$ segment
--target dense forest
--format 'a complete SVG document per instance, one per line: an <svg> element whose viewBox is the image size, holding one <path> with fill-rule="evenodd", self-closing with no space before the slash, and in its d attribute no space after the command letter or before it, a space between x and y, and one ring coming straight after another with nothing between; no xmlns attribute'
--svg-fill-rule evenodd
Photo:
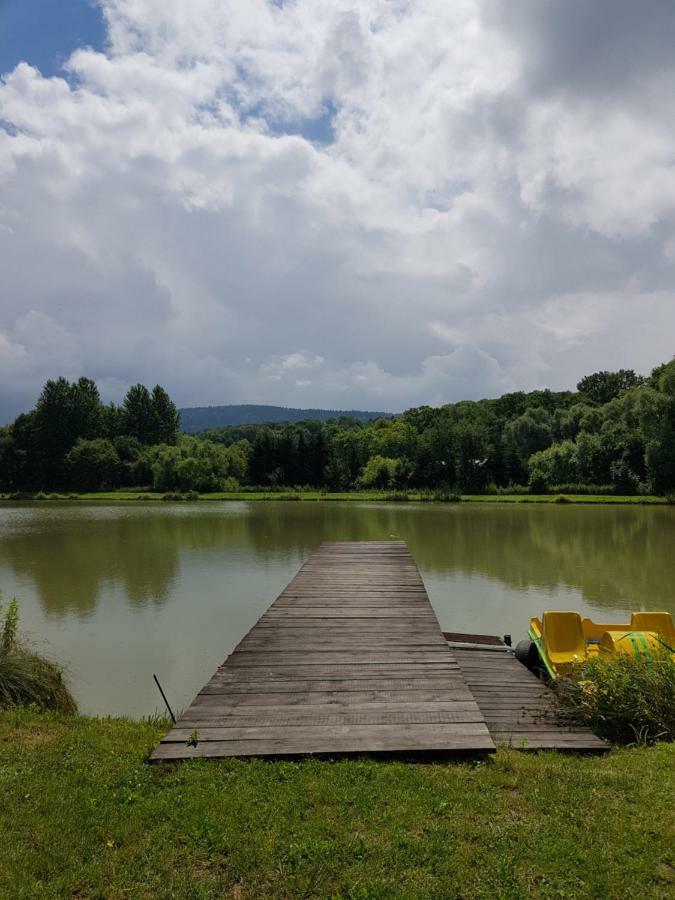
<svg viewBox="0 0 675 900"><path fill-rule="evenodd" d="M520 489L535 492L613 492L621 494L669 493L675 490L675 359L643 377L630 370L598 372L581 379L575 392L516 392L494 399L411 409L400 416L367 422L348 417L333 420L236 426L203 431L197 436L181 434L177 409L162 387L132 386L120 407L103 405L95 383L85 377L72 384L63 378L46 383L34 409L0 430L0 490L8 491L98 490L131 487L165 492L234 490L243 485L264 488L312 486L331 489L448 490L470 493Z"/></svg>

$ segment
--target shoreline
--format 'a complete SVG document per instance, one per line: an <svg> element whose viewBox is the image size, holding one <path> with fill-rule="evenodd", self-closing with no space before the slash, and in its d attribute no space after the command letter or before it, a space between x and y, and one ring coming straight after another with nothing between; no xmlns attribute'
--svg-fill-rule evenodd
<svg viewBox="0 0 675 900"><path fill-rule="evenodd" d="M7 505L20 503L175 502L342 502L429 503L433 504L450 503L489 503L619 505L673 505L673 501L667 497L652 495L552 494L457 494L439 492L403 491L296 491L290 490L268 491L233 491L208 493L186 492L173 492L165 493L137 490L124 491L68 493L21 492L0 494L0 502Z"/></svg>

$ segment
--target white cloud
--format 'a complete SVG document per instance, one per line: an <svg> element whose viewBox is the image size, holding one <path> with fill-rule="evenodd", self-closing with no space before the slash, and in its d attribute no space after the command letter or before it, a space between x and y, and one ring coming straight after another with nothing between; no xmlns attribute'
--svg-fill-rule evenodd
<svg viewBox="0 0 675 900"><path fill-rule="evenodd" d="M303 351L299 351L294 353L289 354L281 359L279 365L282 370L289 370L313 368L319 366L324 362L324 358L319 355L313 355Z"/></svg>
<svg viewBox="0 0 675 900"><path fill-rule="evenodd" d="M525 19L505 0L360 0L288 0L281 6L261 0L173 0L102 0L110 35L106 54L81 49L69 59L69 79L46 79L25 63L6 75L0 91L0 191L0 267L0 363L3 367L4 417L31 403L42 379L62 373L96 376L111 397L136 380L162 381L181 404L247 401L362 406L378 402L391 409L541 386L570 387L583 373L615 364L646 369L672 354L675 259L675 98L664 76L667 57L658 29L638 28L631 13L623 45L618 19L611 39L630 50L625 72L611 53L598 55L592 77L574 78L575 43L584 35L528 1ZM648 309L653 321L636 327L638 309ZM662 63L647 66L653 44ZM574 0L575 15L590 15Z"/></svg>

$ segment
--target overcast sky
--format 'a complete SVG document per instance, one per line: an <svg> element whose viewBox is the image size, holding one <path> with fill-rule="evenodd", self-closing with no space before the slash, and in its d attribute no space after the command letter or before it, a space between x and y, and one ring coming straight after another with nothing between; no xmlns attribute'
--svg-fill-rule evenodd
<svg viewBox="0 0 675 900"><path fill-rule="evenodd" d="M247 402L393 410L547 386L562 390L597 369L631 367L645 373L675 353L675 5L669 0L256 0L102 0L99 11L70 0L56 29L37 0L0 0L0 418L0 422L31 406L46 377L87 375L97 380L106 399L118 400L131 382L162 383L181 406Z"/></svg>

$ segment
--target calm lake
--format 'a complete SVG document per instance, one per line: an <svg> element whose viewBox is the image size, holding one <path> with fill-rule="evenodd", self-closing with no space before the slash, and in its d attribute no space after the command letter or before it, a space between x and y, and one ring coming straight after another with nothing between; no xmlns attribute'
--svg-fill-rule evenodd
<svg viewBox="0 0 675 900"><path fill-rule="evenodd" d="M529 617L545 609L575 609L601 620L620 620L632 609L665 609L675 613L675 507L474 504L459 505L280 502L168 504L135 502L104 505L60 504L1 506L0 511L0 586L6 599L14 595L20 600L22 627L37 649L67 665L70 684L83 713L143 715L164 709L151 675L157 673L173 706L180 709L189 701L322 540L407 540L444 630L511 633L515 640L526 635Z"/></svg>

